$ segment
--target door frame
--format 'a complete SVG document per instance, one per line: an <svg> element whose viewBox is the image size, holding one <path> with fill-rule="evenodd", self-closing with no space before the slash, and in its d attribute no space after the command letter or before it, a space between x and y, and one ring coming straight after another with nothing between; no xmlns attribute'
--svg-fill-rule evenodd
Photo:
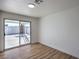
<svg viewBox="0 0 79 59"><path fill-rule="evenodd" d="M3 51L4 51L16 48L27 45L32 43L32 33L31 29L32 29L31 21L23 20L16 19L4 18L3 21ZM23 22L29 22L30 24L30 43L20 45L20 44L17 46L11 48L5 49L5 21L6 19L9 20L19 21L19 25L20 25L20 21ZM20 41L20 36L19 39Z"/></svg>

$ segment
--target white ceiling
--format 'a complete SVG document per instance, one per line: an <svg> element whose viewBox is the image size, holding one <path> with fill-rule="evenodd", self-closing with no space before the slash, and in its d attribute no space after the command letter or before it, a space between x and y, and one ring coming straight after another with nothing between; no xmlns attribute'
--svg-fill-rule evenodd
<svg viewBox="0 0 79 59"><path fill-rule="evenodd" d="M71 8L75 7L79 5L79 0L44 0L43 4L42 2L41 5L38 7L36 7L32 9L30 8L28 8L27 4L34 1L35 0L0 0L0 10L3 10L4 11L16 13L25 15L37 17L42 17L47 15L51 13L55 13L58 12Z"/></svg>

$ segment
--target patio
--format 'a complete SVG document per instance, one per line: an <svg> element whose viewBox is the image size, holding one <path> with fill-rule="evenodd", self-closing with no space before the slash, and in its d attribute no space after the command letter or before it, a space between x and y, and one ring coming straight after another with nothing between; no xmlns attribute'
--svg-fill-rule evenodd
<svg viewBox="0 0 79 59"><path fill-rule="evenodd" d="M5 35L5 49L11 48L14 47L21 45L30 43L30 35L26 35L27 37L27 38L24 36L19 36L19 34L14 34L16 35Z"/></svg>

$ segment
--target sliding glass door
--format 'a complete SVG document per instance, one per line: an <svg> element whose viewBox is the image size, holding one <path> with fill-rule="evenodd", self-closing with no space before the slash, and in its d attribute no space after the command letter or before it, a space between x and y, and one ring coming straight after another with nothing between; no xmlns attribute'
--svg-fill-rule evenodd
<svg viewBox="0 0 79 59"><path fill-rule="evenodd" d="M5 49L13 48L18 46L23 45L30 43L30 22L28 22L18 21L5 19L5 23L4 21L5 25L5 29L4 27L5 31Z"/></svg>

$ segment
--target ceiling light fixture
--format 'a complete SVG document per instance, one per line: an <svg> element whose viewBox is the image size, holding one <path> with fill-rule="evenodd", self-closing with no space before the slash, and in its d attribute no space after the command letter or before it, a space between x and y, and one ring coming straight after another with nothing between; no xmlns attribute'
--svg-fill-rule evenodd
<svg viewBox="0 0 79 59"><path fill-rule="evenodd" d="M28 5L29 8L34 8L36 6L34 4L30 3Z"/></svg>
<svg viewBox="0 0 79 59"><path fill-rule="evenodd" d="M29 8L33 8L37 5L39 5L44 1L42 0L34 0L34 2L33 3L29 3L28 6Z"/></svg>

